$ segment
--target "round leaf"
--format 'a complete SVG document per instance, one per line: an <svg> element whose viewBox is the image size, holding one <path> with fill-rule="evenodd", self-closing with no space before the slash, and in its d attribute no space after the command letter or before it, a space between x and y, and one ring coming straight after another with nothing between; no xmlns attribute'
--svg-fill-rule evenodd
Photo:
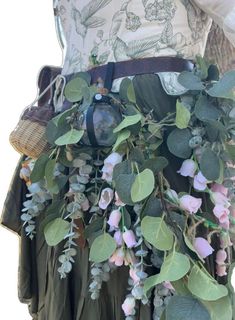
<svg viewBox="0 0 235 320"><path fill-rule="evenodd" d="M204 88L204 87L203 83L202 83L200 78L192 72L187 71L183 71L179 76L178 79L179 83L185 87L186 88L190 90L203 90Z"/></svg>
<svg viewBox="0 0 235 320"><path fill-rule="evenodd" d="M223 77L216 83L214 84L212 88L211 88L206 92L211 96L215 97L228 98L234 98L234 94L232 90L235 88L235 71L233 70L225 73Z"/></svg>
<svg viewBox="0 0 235 320"><path fill-rule="evenodd" d="M190 111L181 103L177 100L176 109L176 119L175 121L176 125L179 129L183 129L187 128L191 117Z"/></svg>
<svg viewBox="0 0 235 320"><path fill-rule="evenodd" d="M220 160L216 154L211 150L209 149L205 149L202 154L200 162L200 169L203 175L210 181L214 181L220 178Z"/></svg>
<svg viewBox="0 0 235 320"><path fill-rule="evenodd" d="M51 246L55 246L61 242L69 231L70 227L70 223L69 222L64 220L61 218L57 218L47 224L44 229L44 233L45 239L48 245Z"/></svg>
<svg viewBox="0 0 235 320"><path fill-rule="evenodd" d="M131 198L131 188L135 179L135 175L133 174L120 174L120 175L116 177L115 183L115 187L116 191L122 202L128 205L134 205L134 204Z"/></svg>
<svg viewBox="0 0 235 320"><path fill-rule="evenodd" d="M108 233L104 233L96 238L93 242L91 247L90 252L89 260L93 262L98 263L105 261L108 259L109 259L116 249L116 245L117 246L115 241Z"/></svg>
<svg viewBox="0 0 235 320"><path fill-rule="evenodd" d="M83 79L79 77L73 79L67 83L67 84L65 87L64 94L67 100L71 102L74 102L81 101L83 96L83 91L88 87L87 82Z"/></svg>
<svg viewBox="0 0 235 320"><path fill-rule="evenodd" d="M199 300L195 299L196 298L186 296L186 297L177 296L173 296L167 305L166 310L166 320L212 320L208 311Z"/></svg>
<svg viewBox="0 0 235 320"><path fill-rule="evenodd" d="M84 130L80 130L72 129L71 130L60 137L55 141L56 145L61 146L69 144L75 144L79 142L82 137L84 133Z"/></svg>
<svg viewBox="0 0 235 320"><path fill-rule="evenodd" d="M202 121L215 120L217 120L221 115L221 111L214 106L208 99L206 96L200 96L196 103L195 108L195 114L198 119Z"/></svg>
<svg viewBox="0 0 235 320"><path fill-rule="evenodd" d="M116 133L127 127L131 126L139 122L140 121L142 117L141 114L135 114L137 115L127 116L122 120L122 122L112 131L115 133Z"/></svg>
<svg viewBox="0 0 235 320"><path fill-rule="evenodd" d="M228 295L228 291L226 287L217 283L217 281L212 278L196 265L192 268L188 281L188 287L192 294L198 297L203 300L210 301L214 301L219 299Z"/></svg>
<svg viewBox="0 0 235 320"><path fill-rule="evenodd" d="M192 151L192 150L189 146L189 142L192 137L191 132L187 129L179 129L177 128L170 133L167 140L167 145L170 152L176 156L180 158L186 159L190 158Z"/></svg>
<svg viewBox="0 0 235 320"><path fill-rule="evenodd" d="M166 224L162 218L146 216L142 221L141 224L141 230L143 235L146 240L156 248L160 250L169 250L172 248L174 240L174 235L173 233Z"/></svg>
<svg viewBox="0 0 235 320"><path fill-rule="evenodd" d="M155 182L155 180L153 172L149 169L145 169L144 171L137 175L133 184L131 188L131 197L133 202L137 202L141 201L147 197L151 194L154 188Z"/></svg>

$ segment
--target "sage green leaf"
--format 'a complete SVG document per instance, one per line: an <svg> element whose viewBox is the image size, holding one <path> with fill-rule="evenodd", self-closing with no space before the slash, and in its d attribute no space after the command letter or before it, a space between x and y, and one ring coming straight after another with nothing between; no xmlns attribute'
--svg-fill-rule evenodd
<svg viewBox="0 0 235 320"><path fill-rule="evenodd" d="M83 78L81 79L85 80L88 85L90 85L91 81L91 75L87 72L78 72L76 75L76 77Z"/></svg>
<svg viewBox="0 0 235 320"><path fill-rule="evenodd" d="M135 178L135 180L131 188L131 198L133 202L137 202L141 201L150 195L154 189L155 184L155 180L153 172L149 169L145 169L145 170L138 174Z"/></svg>
<svg viewBox="0 0 235 320"><path fill-rule="evenodd" d="M76 77L68 82L65 87L64 94L67 100L71 102L76 102L81 101L83 97L83 93L84 89L87 89L88 85L86 81L83 79L79 77Z"/></svg>
<svg viewBox="0 0 235 320"><path fill-rule="evenodd" d="M132 82L131 82L128 87L127 92L127 96L129 101L133 103L136 103L136 97L134 87Z"/></svg>
<svg viewBox="0 0 235 320"><path fill-rule="evenodd" d="M61 242L68 233L70 228L70 224L69 222L64 220L61 218L57 218L47 224L44 229L44 233L45 239L48 245L51 246L55 246Z"/></svg>
<svg viewBox="0 0 235 320"><path fill-rule="evenodd" d="M120 144L121 144L129 138L131 134L129 130L124 130L120 132L119 133L117 139L113 147L113 151L116 151Z"/></svg>
<svg viewBox="0 0 235 320"><path fill-rule="evenodd" d="M183 129L187 128L191 117L190 111L178 100L177 99L176 108L176 119L175 121L176 125L179 129Z"/></svg>
<svg viewBox="0 0 235 320"><path fill-rule="evenodd" d="M141 114L135 114L137 115L130 116L126 116L122 121L113 131L115 133L116 133L127 127L131 126L137 123L141 120L142 117Z"/></svg>
<svg viewBox="0 0 235 320"><path fill-rule="evenodd" d="M188 280L188 287L192 294L199 298L203 300L210 301L214 301L219 299L228 295L228 291L227 288L223 285L219 285L215 279L214 279L208 274L201 269L196 265L195 264L191 271Z"/></svg>
<svg viewBox="0 0 235 320"><path fill-rule="evenodd" d="M190 296L191 294L187 287L187 280L184 278L182 278L176 281L172 281L171 283L177 294L177 295L184 296Z"/></svg>
<svg viewBox="0 0 235 320"><path fill-rule="evenodd" d="M141 230L143 235L146 240L156 248L163 251L171 249L173 245L174 239L174 235L173 233L166 224L162 218L146 216L141 222Z"/></svg>
<svg viewBox="0 0 235 320"><path fill-rule="evenodd" d="M156 197L153 193L148 199L142 210L141 214L141 218L142 220L145 216L160 217L162 216L163 209L162 206L160 199L156 198Z"/></svg>
<svg viewBox="0 0 235 320"><path fill-rule="evenodd" d="M84 133L84 130L77 130L73 128L68 132L64 134L64 135L60 137L55 141L56 145L61 146L69 144L75 144L79 142L82 137Z"/></svg>
<svg viewBox="0 0 235 320"><path fill-rule="evenodd" d="M192 72L187 71L183 71L179 76L178 79L179 83L187 89L192 90L203 90L204 88L204 86L200 78Z"/></svg>
<svg viewBox="0 0 235 320"><path fill-rule="evenodd" d="M129 101L128 96L128 89L130 85L133 82L128 78L124 78L121 83L120 86L119 91L119 95L122 101L123 100L124 102L128 102Z"/></svg>
<svg viewBox="0 0 235 320"><path fill-rule="evenodd" d="M103 233L103 234L97 237L93 242L91 247L90 252L89 260L93 262L98 263L105 261L108 259L109 259L116 249L116 243L113 237L112 237L107 233Z"/></svg>
<svg viewBox="0 0 235 320"><path fill-rule="evenodd" d="M200 75L200 78L203 80L207 79L208 75L208 65L204 58L200 56L196 56L196 62L198 66Z"/></svg>
<svg viewBox="0 0 235 320"><path fill-rule="evenodd" d="M227 296L215 301L201 301L207 308L210 314L211 318L211 320L232 320L233 316L233 311L230 297L228 296Z"/></svg>
<svg viewBox="0 0 235 320"><path fill-rule="evenodd" d="M183 254L173 251L172 253L167 256L161 268L161 273L160 271L161 278L162 278L166 279L163 281L176 281L180 279L186 275L190 269L190 262L187 256Z"/></svg>
<svg viewBox="0 0 235 320"><path fill-rule="evenodd" d="M116 184L116 181L120 174L132 174L132 168L131 161L127 160L126 160L116 165L115 166L113 172L113 182L114 180Z"/></svg>
<svg viewBox="0 0 235 320"><path fill-rule="evenodd" d="M203 175L210 181L216 181L220 176L220 160L218 156L211 150L208 148L203 151L200 161L200 169Z"/></svg>
<svg viewBox="0 0 235 320"><path fill-rule="evenodd" d="M193 245L188 238L185 233L183 233L184 241L186 245L191 251L195 253L200 260L204 263L204 260L203 259L198 253L195 249Z"/></svg>
<svg viewBox="0 0 235 320"><path fill-rule="evenodd" d="M164 309L160 317L160 320L166 320L166 314L165 309Z"/></svg>
<svg viewBox="0 0 235 320"><path fill-rule="evenodd" d="M235 145L226 144L226 151L227 151L229 156L232 161L235 161Z"/></svg>
<svg viewBox="0 0 235 320"><path fill-rule="evenodd" d="M159 157L146 160L141 168L141 170L147 169L147 168L151 170L154 174L157 174L162 171L167 167L169 163L167 159L164 157L159 156Z"/></svg>
<svg viewBox="0 0 235 320"><path fill-rule="evenodd" d="M192 150L189 146L189 142L192 137L192 135L189 129L181 129L175 128L169 135L167 139L167 145L170 152L176 156L180 158L186 159L190 158L191 154L192 154Z"/></svg>
<svg viewBox="0 0 235 320"><path fill-rule="evenodd" d="M59 190L59 188L55 180L54 172L56 164L56 160L54 159L50 159L47 163L45 169L45 173L46 185L49 192L53 194L58 194Z"/></svg>
<svg viewBox="0 0 235 320"><path fill-rule="evenodd" d="M198 300L192 297L184 296L186 297L178 296L173 296L169 301L166 308L166 320L211 320L210 314L203 304Z"/></svg>
<svg viewBox="0 0 235 320"><path fill-rule="evenodd" d="M201 95L198 99L195 105L195 114L198 119L202 121L214 120L218 120L219 118L222 114L221 110L217 109L212 103L205 95Z"/></svg>
<svg viewBox="0 0 235 320"><path fill-rule="evenodd" d="M104 218L102 217L98 217L92 221L89 225L87 225L84 231L84 236L87 240L93 233L99 232L98 231L102 230L104 223Z"/></svg>
<svg viewBox="0 0 235 320"><path fill-rule="evenodd" d="M134 202L132 201L131 194L131 188L135 180L135 175L133 174L120 174L115 180L115 189L118 194L118 195L122 202L128 205L134 205Z"/></svg>
<svg viewBox="0 0 235 320"><path fill-rule="evenodd" d="M210 88L207 92L210 96L215 97L225 98L234 99L235 96L234 95L233 89L235 88L235 71L233 70L225 73L221 79Z"/></svg>
<svg viewBox="0 0 235 320"><path fill-rule="evenodd" d="M49 160L49 156L46 154L42 154L36 161L34 165L34 167L30 175L30 179L32 183L38 182L39 181L43 179L45 175L45 171L46 165Z"/></svg>
<svg viewBox="0 0 235 320"><path fill-rule="evenodd" d="M129 160L133 162L137 162L138 164L142 165L145 160L143 151L140 149L136 147L132 148L129 154Z"/></svg>

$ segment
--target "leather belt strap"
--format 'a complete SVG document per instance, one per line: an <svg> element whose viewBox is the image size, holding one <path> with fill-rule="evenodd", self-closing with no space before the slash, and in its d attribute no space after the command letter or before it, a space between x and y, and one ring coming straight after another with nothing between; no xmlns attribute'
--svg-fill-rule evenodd
<svg viewBox="0 0 235 320"><path fill-rule="evenodd" d="M193 62L182 58L176 57L149 57L151 58L136 59L124 61L116 62L115 63L113 75L113 80L119 78L143 74L148 74L162 72L173 72L192 71L194 67ZM92 83L96 83L99 78L105 79L105 77L108 65L98 66L87 71L91 75Z"/></svg>

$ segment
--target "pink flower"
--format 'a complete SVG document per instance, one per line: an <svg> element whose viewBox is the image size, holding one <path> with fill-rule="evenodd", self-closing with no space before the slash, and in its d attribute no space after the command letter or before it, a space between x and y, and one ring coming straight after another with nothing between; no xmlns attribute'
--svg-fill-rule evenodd
<svg viewBox="0 0 235 320"><path fill-rule="evenodd" d="M225 223L228 219L229 213L230 213L229 209L226 208L222 205L219 204L215 206L213 210L214 215L218 218L220 223Z"/></svg>
<svg viewBox="0 0 235 320"><path fill-rule="evenodd" d="M106 180L107 182L111 182L112 180L113 170L116 164L120 163L122 160L122 156L119 154L115 152L111 154L104 160L104 165L102 169L103 175L102 174L102 179Z"/></svg>
<svg viewBox="0 0 235 320"><path fill-rule="evenodd" d="M128 230L124 232L123 235L123 239L126 244L128 248L131 248L135 246L137 242L136 241L134 232L132 230Z"/></svg>
<svg viewBox="0 0 235 320"><path fill-rule="evenodd" d="M227 254L225 250L221 249L217 251L216 256L216 263L219 265L224 265L225 260L227 259Z"/></svg>
<svg viewBox="0 0 235 320"><path fill-rule="evenodd" d="M224 265L218 265L217 263L216 268L216 274L220 277L226 276L227 274L226 270L226 266Z"/></svg>
<svg viewBox="0 0 235 320"><path fill-rule="evenodd" d="M115 240L118 246L121 246L123 241L122 234L123 233L119 230L115 232L113 237L114 237Z"/></svg>
<svg viewBox="0 0 235 320"><path fill-rule="evenodd" d="M110 213L109 220L107 222L110 226L111 227L118 228L120 220L121 220L121 214L120 210L114 210Z"/></svg>
<svg viewBox="0 0 235 320"><path fill-rule="evenodd" d="M208 180L205 178L201 172L200 170L197 175L194 178L194 180L193 185L195 189L200 191L204 191L207 187Z"/></svg>
<svg viewBox="0 0 235 320"><path fill-rule="evenodd" d="M193 197L194 196L187 195L183 195L179 200L181 209L185 210L191 214L196 213L198 211L202 204L202 199Z"/></svg>
<svg viewBox="0 0 235 320"><path fill-rule="evenodd" d="M214 250L210 245L208 241L201 237L197 237L194 239L194 243L193 245L198 254L203 258L205 258L213 253Z"/></svg>
<svg viewBox="0 0 235 320"><path fill-rule="evenodd" d="M118 206L125 206L125 203L122 202L118 195L116 191L115 192L115 205Z"/></svg>
<svg viewBox="0 0 235 320"><path fill-rule="evenodd" d="M138 270L134 269L135 268L130 268L129 273L130 276L134 283L135 284L139 282L140 280L140 279L137 274Z"/></svg>
<svg viewBox="0 0 235 320"><path fill-rule="evenodd" d="M230 203L228 198L223 194L219 192L212 192L211 197L213 202L217 205L222 205L227 208L230 207Z"/></svg>
<svg viewBox="0 0 235 320"><path fill-rule="evenodd" d="M218 192L224 195L225 196L229 195L228 194L228 189L223 186L222 184L215 183L211 186L211 190L214 192Z"/></svg>
<svg viewBox="0 0 235 320"><path fill-rule="evenodd" d="M135 301L134 297L130 296L128 297L127 297L122 305L122 310L124 311L125 315L126 316L130 316L135 314Z"/></svg>
<svg viewBox="0 0 235 320"><path fill-rule="evenodd" d="M101 195L99 202L99 207L104 210L106 209L112 200L114 195L113 190L110 188L106 188L102 190Z"/></svg>
<svg viewBox="0 0 235 320"><path fill-rule="evenodd" d="M186 159L188 160L183 161L181 168L176 172L180 173L180 174L185 177L189 176L190 177L194 177L195 172L197 167L196 162L190 159Z"/></svg>
<svg viewBox="0 0 235 320"><path fill-rule="evenodd" d="M122 248L118 248L109 259L109 262L113 263L117 266L122 266L124 262L124 258L125 254Z"/></svg>

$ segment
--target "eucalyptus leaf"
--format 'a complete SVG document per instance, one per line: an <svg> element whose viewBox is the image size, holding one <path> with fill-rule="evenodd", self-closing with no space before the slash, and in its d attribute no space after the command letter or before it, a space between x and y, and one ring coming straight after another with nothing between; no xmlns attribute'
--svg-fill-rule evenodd
<svg viewBox="0 0 235 320"><path fill-rule="evenodd" d="M61 242L69 231L70 227L70 223L69 222L64 220L61 218L56 218L47 224L44 229L44 233L46 241L49 246L55 246Z"/></svg>
<svg viewBox="0 0 235 320"><path fill-rule="evenodd" d="M120 144L121 144L129 138L131 134L129 130L122 130L124 131L120 131L118 135L117 139L113 147L113 151L116 151Z"/></svg>
<svg viewBox="0 0 235 320"><path fill-rule="evenodd" d="M131 198L133 202L137 202L141 201L150 195L154 189L155 184L155 180L153 172L149 169L146 169L140 173L137 176L136 174L135 180L131 188Z"/></svg>
<svg viewBox="0 0 235 320"><path fill-rule="evenodd" d="M210 301L214 301L219 299L228 295L228 291L226 287L223 285L218 284L216 280L214 279L199 267L195 264L191 271L188 280L188 287L192 294L199 298L203 300Z"/></svg>
<svg viewBox="0 0 235 320"><path fill-rule="evenodd" d="M141 168L141 170L149 169L155 174L157 174L167 167L169 163L167 159L164 157L159 156L159 157L146 160Z"/></svg>
<svg viewBox="0 0 235 320"><path fill-rule="evenodd" d="M203 259L198 253L195 249L193 245L190 241L188 237L187 237L185 233L183 233L184 241L188 248L197 255L197 256L204 264L204 260Z"/></svg>
<svg viewBox="0 0 235 320"><path fill-rule="evenodd" d="M233 99L235 98L233 90L235 87L235 71L233 70L225 73L221 79L210 88L207 92L210 96L216 97Z"/></svg>
<svg viewBox="0 0 235 320"><path fill-rule="evenodd" d="M123 100L124 102L128 102L129 101L128 96L128 89L130 85L133 82L128 78L124 78L121 83L120 86L119 91L119 95L122 101Z"/></svg>
<svg viewBox="0 0 235 320"><path fill-rule="evenodd" d="M104 223L104 218L102 217L97 217L96 219L92 219L94 220L88 225L86 227L84 231L84 236L87 240L93 233L99 232L97 231L102 230Z"/></svg>
<svg viewBox="0 0 235 320"><path fill-rule="evenodd" d="M162 216L162 210L163 212L162 205L160 199L157 199L155 195L153 193L148 199L141 213L141 218L142 220L145 216L160 217Z"/></svg>
<svg viewBox="0 0 235 320"><path fill-rule="evenodd" d="M191 117L190 111L178 100L177 99L176 108L176 119L175 121L176 125L179 129L183 129L187 128Z"/></svg>
<svg viewBox="0 0 235 320"><path fill-rule="evenodd" d="M198 119L202 121L213 120L218 120L219 118L222 114L221 110L220 110L215 106L213 104L205 95L201 95L198 99L195 106L195 114Z"/></svg>
<svg viewBox="0 0 235 320"><path fill-rule="evenodd" d="M78 143L81 139L84 133L84 130L77 130L73 128L68 132L66 133L62 136L58 138L57 139L55 142L58 146L61 146L69 144L74 144Z"/></svg>
<svg viewBox="0 0 235 320"><path fill-rule="evenodd" d="M184 296L186 297L178 296L173 296L167 305L166 310L166 320L211 320L210 314L203 304L198 300L192 297Z"/></svg>
<svg viewBox="0 0 235 320"><path fill-rule="evenodd" d="M208 65L205 59L202 57L198 55L196 57L196 62L198 66L199 70L199 73L202 80L203 80L207 79L208 75Z"/></svg>
<svg viewBox="0 0 235 320"><path fill-rule="evenodd" d="M45 171L46 165L49 160L49 156L46 154L42 154L36 161L34 165L33 169L30 175L30 179L32 183L38 182L39 181L43 179L45 175Z"/></svg>
<svg viewBox="0 0 235 320"><path fill-rule="evenodd" d="M45 169L45 173L46 185L49 192L53 194L58 194L59 190L59 188L55 180L54 172L56 164L56 160L54 159L50 159L47 163Z"/></svg>
<svg viewBox="0 0 235 320"><path fill-rule="evenodd" d="M137 162L138 164L142 165L145 160L144 155L141 149L136 147L132 149L131 150L129 156L129 160L133 162Z"/></svg>
<svg viewBox="0 0 235 320"><path fill-rule="evenodd" d="M227 151L230 158L234 163L235 160L235 145L230 144L226 144L226 151Z"/></svg>
<svg viewBox="0 0 235 320"><path fill-rule="evenodd" d="M130 116L126 116L122 121L113 131L115 133L116 133L127 127L131 126L138 123L141 119L142 118L141 114L135 114L137 115Z"/></svg>
<svg viewBox="0 0 235 320"><path fill-rule="evenodd" d="M215 301L201 301L207 308L210 314L211 318L211 320L232 320L233 316L233 311L230 298L231 297L227 296Z"/></svg>
<svg viewBox="0 0 235 320"><path fill-rule="evenodd" d="M135 180L135 175L133 174L121 174L116 178L115 183L115 188L118 195L122 202L128 205L134 205L134 202L132 201L131 194L131 189L133 184Z"/></svg>
<svg viewBox="0 0 235 320"><path fill-rule="evenodd" d="M156 248L163 251L171 249L173 245L174 239L174 235L173 233L166 224L162 218L158 217L155 217L145 216L141 222L141 230L143 235L146 240Z"/></svg>
<svg viewBox="0 0 235 320"><path fill-rule="evenodd" d="M105 261L108 259L109 259L116 249L117 244L116 243L113 237L112 237L107 233L103 233L103 234L97 237L93 242L91 246L89 260L93 262L98 263Z"/></svg>
<svg viewBox="0 0 235 320"><path fill-rule="evenodd" d="M77 77L68 82L65 87L64 94L67 100L71 102L77 102L82 100L83 96L84 89L87 89L88 85L86 81L83 78Z"/></svg>
<svg viewBox="0 0 235 320"><path fill-rule="evenodd" d="M176 156L180 158L186 159L190 158L191 154L192 154L192 150L189 146L189 142L192 137L192 135L189 129L181 129L175 128L169 135L167 139L167 145L170 152Z"/></svg>
<svg viewBox="0 0 235 320"><path fill-rule="evenodd" d="M135 103L136 103L136 97L134 87L132 81L131 82L128 87L127 92L127 97L130 102Z"/></svg>
<svg viewBox="0 0 235 320"><path fill-rule="evenodd" d="M204 86L199 76L196 75L192 72L188 71L184 71L179 75L178 79L179 83L186 88L190 90L203 90L204 88Z"/></svg>
<svg viewBox="0 0 235 320"><path fill-rule="evenodd" d="M120 163L116 164L113 171L113 180L116 184L116 181L120 174L132 174L132 168L131 161L127 160L125 160Z"/></svg>
<svg viewBox="0 0 235 320"><path fill-rule="evenodd" d="M203 175L210 181L216 181L220 176L220 160L218 156L211 150L208 148L203 151L200 161L200 169Z"/></svg>

